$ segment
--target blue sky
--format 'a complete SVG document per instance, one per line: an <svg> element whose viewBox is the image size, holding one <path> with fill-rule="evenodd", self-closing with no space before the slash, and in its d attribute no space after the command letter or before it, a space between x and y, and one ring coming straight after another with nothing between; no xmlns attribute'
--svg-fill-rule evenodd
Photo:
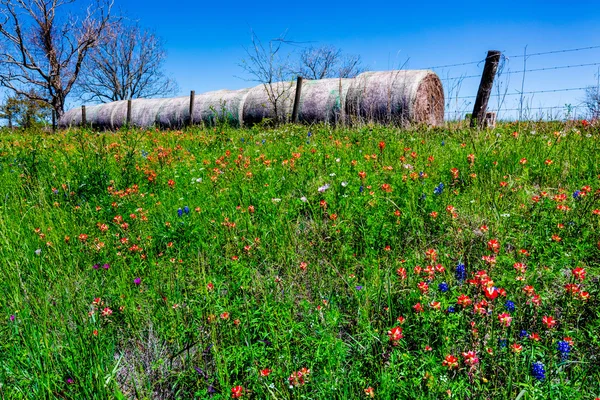
<svg viewBox="0 0 600 400"><path fill-rule="evenodd" d="M253 85L238 65L250 40L252 30L265 42L287 31L287 39L315 46L334 45L347 53L361 55L364 65L371 70L393 69L402 64L411 69L481 60L490 49L502 50L508 56L522 54L526 45L529 53L594 46L600 46L600 1L594 1L470 1L458 2L436 1L353 2L349 1L296 2L276 1L253 2L233 0L226 2L209 1L115 0L115 9L138 21L143 27L150 28L165 41L168 59L164 69L178 82L182 95L193 89L198 93L221 89L237 89ZM596 83L596 75L600 66L600 48L590 50L531 57L527 61L527 69L599 62L596 66L526 73L524 91L585 87ZM526 96L527 104L534 107L577 105L584 99L582 91L537 94ZM481 74L483 63L435 70L441 78ZM479 77L462 80L459 96L475 96ZM506 74L501 80L511 95L521 89L522 74L512 74L508 83ZM451 110L471 111L473 99L455 99ZM523 59L509 57L504 71L518 71L523 69ZM507 96L503 108L517 108L519 96ZM497 99L493 97L490 107L497 107ZM515 113L504 113L505 117L514 117ZM289 47L290 51L298 51L298 47ZM70 105L79 106L73 99ZM448 89L451 81L444 81Z"/></svg>
<svg viewBox="0 0 600 400"><path fill-rule="evenodd" d="M236 89L254 85L240 78L246 77L238 64L244 56L244 46L249 44L252 29L265 42L286 32L288 39L308 45L333 45L348 53L361 55L364 64L371 70L391 69L406 62L406 68L412 69L465 62L483 59L490 48L500 50L509 56L523 53L526 45L528 53L595 46L600 46L600 1L509 1L489 2L475 1L453 2L440 1L418 2L350 2L346 1L308 2L218 2L138 0L122 0L115 4L142 25L152 29L165 40L168 57L166 71L178 81L182 95L193 89L199 93L219 89ZM594 84L599 65L586 67L526 73L524 91L530 91L582 87ZM527 69L600 62L600 48L590 50L531 57L527 61ZM583 92L574 91L530 95L525 97L531 108L581 104ZM435 70L442 77L479 74L484 66L476 64ZM458 96L476 95L479 78L464 79ZM511 94L520 90L523 75L512 74L509 81L501 78ZM504 71L518 71L523 69L523 58L509 58ZM461 110L472 108L472 99L461 99L452 106ZM519 96L506 96L504 108L517 108ZM497 99L492 99L492 106L497 105ZM299 51L294 46L289 51Z"/></svg>

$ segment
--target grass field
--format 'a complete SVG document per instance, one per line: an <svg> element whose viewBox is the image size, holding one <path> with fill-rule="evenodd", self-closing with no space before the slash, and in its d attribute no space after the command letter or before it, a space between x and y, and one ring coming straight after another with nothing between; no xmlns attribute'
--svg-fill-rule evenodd
<svg viewBox="0 0 600 400"><path fill-rule="evenodd" d="M274 129L192 128L183 131L136 130L106 133L77 130L56 134L4 132L0 137L0 398L5 399L160 399L165 398L342 399L365 398L396 399L517 399L596 399L600 394L600 128L581 122L504 125L490 132L465 129L403 130L374 126L346 129L289 125Z"/></svg>

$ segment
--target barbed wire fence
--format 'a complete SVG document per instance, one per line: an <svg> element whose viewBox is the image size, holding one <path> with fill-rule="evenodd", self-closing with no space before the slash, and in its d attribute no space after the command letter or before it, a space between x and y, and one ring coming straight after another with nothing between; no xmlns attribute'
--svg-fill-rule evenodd
<svg viewBox="0 0 600 400"><path fill-rule="evenodd" d="M524 120L541 119L577 119L596 116L586 100L586 91L597 90L596 98L600 101L600 54L594 54L599 60L589 60L591 51L600 49L600 45L593 46L528 53L526 46L522 54L506 55L502 54L495 77L493 89L486 112L495 113L498 119ZM445 96L445 120L462 120L472 113L476 95L466 94L465 86L472 88L482 76L481 72L477 73L465 72L466 68L481 70L488 57L478 60L426 67L437 72L444 86ZM528 90L526 88L534 74L541 81L546 73L553 73L551 80L544 83L544 87ZM562 63L547 59L557 55L561 57L566 53L581 55L575 62L571 56L568 62ZM587 77L584 85L568 85L569 77ZM556 97L547 95L567 93L571 95L567 101L559 102ZM535 60L538 66L528 67L528 62ZM456 73L456 69L463 69L463 73ZM518 78L517 82L511 81L514 77ZM562 74L557 79L557 72ZM476 90L468 92L476 94ZM517 63L518 67L511 69Z"/></svg>

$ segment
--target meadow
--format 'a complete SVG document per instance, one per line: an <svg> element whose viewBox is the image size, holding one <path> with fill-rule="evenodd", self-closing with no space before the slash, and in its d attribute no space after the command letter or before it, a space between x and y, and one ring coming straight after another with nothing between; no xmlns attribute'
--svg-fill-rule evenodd
<svg viewBox="0 0 600 400"><path fill-rule="evenodd" d="M557 123L503 123L496 129L479 131L461 127L409 129L367 125L351 128L291 125L269 128L193 127L178 131L126 129L103 133L75 129L53 134L38 132L1 132L0 141L0 393L1 399L214 399L237 398L264 399L598 399L600 390L600 129L585 120Z"/></svg>

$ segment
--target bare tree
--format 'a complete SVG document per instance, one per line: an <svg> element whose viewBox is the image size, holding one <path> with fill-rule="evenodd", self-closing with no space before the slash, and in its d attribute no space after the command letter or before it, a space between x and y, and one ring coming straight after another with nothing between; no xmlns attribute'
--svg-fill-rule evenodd
<svg viewBox="0 0 600 400"><path fill-rule="evenodd" d="M97 44L112 20L111 14L112 0L95 0L78 14L71 14L66 10L74 8L75 0L0 0L0 85L31 100L45 102L55 110L59 119L64 112L65 100L73 88L81 70L82 64L91 49Z"/></svg>
<svg viewBox="0 0 600 400"><path fill-rule="evenodd" d="M299 64L295 71L296 74L307 79L342 78L353 78L365 70L361 65L361 60L360 56L343 54L341 50L331 46L322 46L320 47L313 47L305 48L300 54Z"/></svg>
<svg viewBox="0 0 600 400"><path fill-rule="evenodd" d="M106 39L90 51L89 57L84 61L81 75L76 90L84 101L92 101L107 102L138 98L164 97L177 94L178 87L175 81L166 76L163 69L167 54L160 39L155 34L136 25L128 26L121 23L109 27Z"/></svg>
<svg viewBox="0 0 600 400"><path fill-rule="evenodd" d="M291 90L293 86L292 75L288 66L288 55L283 55L282 46L288 42L285 38L285 33L278 38L270 40L266 47L253 31L251 37L252 46L245 48L247 57L241 60L239 66L252 77L250 80L261 83L264 87L269 104L272 108L277 122L283 122L288 117L285 115L286 109L285 105L290 99L292 94Z"/></svg>
<svg viewBox="0 0 600 400"><path fill-rule="evenodd" d="M600 119L600 72L599 70L596 76L597 80L597 84L594 86L590 86L586 88L585 95L583 102L588 111L591 118L594 119Z"/></svg>

